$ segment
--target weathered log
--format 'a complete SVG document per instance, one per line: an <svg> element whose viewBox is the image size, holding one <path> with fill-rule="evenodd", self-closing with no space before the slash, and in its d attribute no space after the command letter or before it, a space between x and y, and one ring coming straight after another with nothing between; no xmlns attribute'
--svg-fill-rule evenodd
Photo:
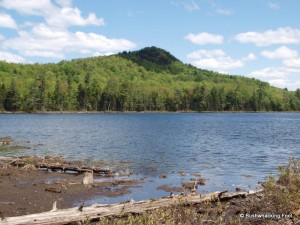
<svg viewBox="0 0 300 225"><path fill-rule="evenodd" d="M58 210L52 210L48 212L15 217L7 217L0 221L0 224L12 225L21 224L38 224L42 225L61 224L65 224L79 221L83 219L88 218L92 220L99 219L103 217L112 216L120 216L125 215L129 213L140 213L158 208L170 206L176 204L197 204L208 201L214 201L218 199L227 198L230 196L231 198L243 196L260 192L260 191L228 193L220 192L216 192L208 194L199 195L188 195L186 196L178 195L151 201L149 200L136 202L132 201L124 203L118 204L108 204L102 205L98 204L88 207L73 208Z"/></svg>
<svg viewBox="0 0 300 225"><path fill-rule="evenodd" d="M39 162L43 160L40 157L40 160L32 160L35 167L41 169L46 169L54 171L72 172L83 173L88 172L92 172L95 174L107 175L111 175L113 174L111 170L109 169L105 169L97 167L78 166L62 163L51 163ZM29 163L25 161L30 159L30 157L25 160L19 157L0 157L0 161L4 161L9 163L10 165L18 167L23 167Z"/></svg>
<svg viewBox="0 0 300 225"><path fill-rule="evenodd" d="M108 169L104 169L95 167L83 167L75 166L64 164L50 164L38 163L34 165L37 166L35 167L42 169L47 169L55 171L59 170L64 172L68 171L82 173L87 172L91 172L99 174L108 174L112 172Z"/></svg>

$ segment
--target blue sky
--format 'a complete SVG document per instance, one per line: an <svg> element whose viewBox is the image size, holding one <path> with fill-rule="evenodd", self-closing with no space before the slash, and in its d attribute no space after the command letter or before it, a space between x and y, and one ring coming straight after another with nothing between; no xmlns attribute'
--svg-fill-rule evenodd
<svg viewBox="0 0 300 225"><path fill-rule="evenodd" d="M114 0L107 1L98 0L0 0L0 60L11 62L29 63L42 62L58 62L64 59L69 59L111 54L126 50L136 50L149 46L155 46L165 49L185 63L189 63L198 67L215 71L252 77L269 82L271 85L292 90L300 87L300 0L211 0Z"/></svg>

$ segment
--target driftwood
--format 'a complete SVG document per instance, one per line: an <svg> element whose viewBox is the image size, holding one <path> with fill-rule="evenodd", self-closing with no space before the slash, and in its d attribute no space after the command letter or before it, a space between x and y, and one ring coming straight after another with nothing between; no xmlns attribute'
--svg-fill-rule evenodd
<svg viewBox="0 0 300 225"><path fill-rule="evenodd" d="M41 169L45 169L54 171L71 172L83 173L88 172L92 172L95 174L106 174L111 175L112 171L109 169L105 169L97 167L80 166L63 163L47 163L43 162L43 160L44 159L36 157L40 160L34 160L37 158L32 158L35 162L28 163L26 160L29 161L31 158L25 158L25 160L21 159L23 158L12 157L0 157L0 161L9 162L10 165L17 167L23 167L26 165L30 164L35 166L36 168Z"/></svg>
<svg viewBox="0 0 300 225"><path fill-rule="evenodd" d="M50 164L39 163L35 164L36 167L42 169L46 169L54 171L60 170L61 171L66 172L68 171L81 173L88 172L92 172L98 174L109 174L112 172L108 169L106 169L95 167L85 167L87 166L82 167L69 165L64 164L60 164L54 163L56 164Z"/></svg>
<svg viewBox="0 0 300 225"><path fill-rule="evenodd" d="M141 213L146 211L169 206L176 204L197 204L208 201L222 200L227 199L238 197L244 197L251 194L255 194L262 191L258 190L259 191L244 192L226 193L226 191L222 192L216 192L208 194L199 195L178 195L151 201L151 200L135 202L133 201L128 202L119 204L109 204L102 205L98 204L88 207L83 207L83 204L79 207L59 210L55 210L56 206L55 208L48 212L15 217L7 217L0 221L0 224L12 225L21 224L40 224L44 225L59 224L66 224L79 221L86 218L93 220L99 219L103 217L112 216L123 216L130 213Z"/></svg>
<svg viewBox="0 0 300 225"><path fill-rule="evenodd" d="M97 167L77 166L68 164L60 163L46 163L37 161L32 164L33 165L37 168L40 169L45 169L54 171L71 172L83 173L88 172L92 172L95 174L106 174L111 175L112 171L108 169L105 169ZM28 164L25 160L19 158L9 157L0 157L0 161L10 162L8 163L11 165L17 167L23 167Z"/></svg>

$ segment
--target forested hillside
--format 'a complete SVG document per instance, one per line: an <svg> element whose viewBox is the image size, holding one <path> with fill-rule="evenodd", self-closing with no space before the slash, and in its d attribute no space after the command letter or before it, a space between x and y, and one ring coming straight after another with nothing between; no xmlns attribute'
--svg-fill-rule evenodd
<svg viewBox="0 0 300 225"><path fill-rule="evenodd" d="M168 52L155 47L151 47L133 52L124 52L116 55L81 59L76 59L69 61L62 61L56 64L19 64L0 62L0 111L23 111L27 112L44 111L140 111L146 110L151 111L287 111L300 110L300 90L293 92L273 87L266 83L258 80L237 76L219 74L214 72L199 69L182 63Z"/></svg>

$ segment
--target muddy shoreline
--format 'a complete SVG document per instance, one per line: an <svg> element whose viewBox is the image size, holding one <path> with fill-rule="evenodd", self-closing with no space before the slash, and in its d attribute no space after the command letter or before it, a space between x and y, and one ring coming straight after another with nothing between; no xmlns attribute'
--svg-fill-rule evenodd
<svg viewBox="0 0 300 225"><path fill-rule="evenodd" d="M83 185L83 179L85 174L82 172L64 172L59 170L53 169L37 168L36 165L42 161L44 165L67 165L71 166L75 163L78 169L78 162L66 162L62 158L54 157L47 157L43 158L32 156L25 156L21 157L0 157L0 218L24 215L48 211L52 208L55 201L58 209L63 209L77 206L91 199L96 196L99 197L114 197L130 193L130 187L137 187L141 181L131 180L125 177L118 177L118 179L114 179L114 174L110 173L94 173L94 177L98 180L91 185ZM112 177L108 182L107 179L100 180L103 178L108 178Z"/></svg>

